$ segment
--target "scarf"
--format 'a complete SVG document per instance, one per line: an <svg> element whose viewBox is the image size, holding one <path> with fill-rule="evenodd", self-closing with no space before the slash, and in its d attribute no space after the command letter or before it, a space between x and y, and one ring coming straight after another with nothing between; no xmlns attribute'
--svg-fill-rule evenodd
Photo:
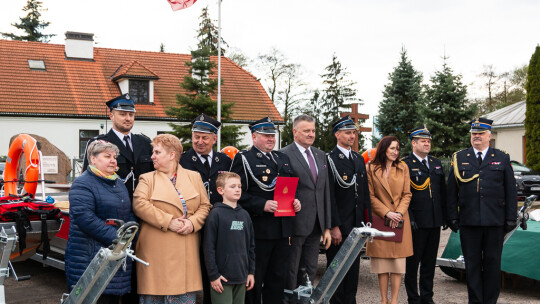
<svg viewBox="0 0 540 304"><path fill-rule="evenodd" d="M89 165L88 168L96 175L103 178L111 180L115 180L120 177L115 173L112 175L106 175L101 171L94 166L93 165Z"/></svg>

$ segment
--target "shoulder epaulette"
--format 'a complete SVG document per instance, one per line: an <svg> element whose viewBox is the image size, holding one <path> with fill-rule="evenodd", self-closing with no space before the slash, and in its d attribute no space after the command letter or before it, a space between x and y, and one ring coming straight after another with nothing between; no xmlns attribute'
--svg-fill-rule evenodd
<svg viewBox="0 0 540 304"><path fill-rule="evenodd" d="M96 136L91 139L97 140L98 139L105 138L107 134L100 134Z"/></svg>
<svg viewBox="0 0 540 304"><path fill-rule="evenodd" d="M404 160L408 159L410 155L407 155L403 157L399 160L403 162Z"/></svg>
<svg viewBox="0 0 540 304"><path fill-rule="evenodd" d="M144 137L150 141L151 141L150 137L149 137L143 133L138 134L136 135L140 135Z"/></svg>

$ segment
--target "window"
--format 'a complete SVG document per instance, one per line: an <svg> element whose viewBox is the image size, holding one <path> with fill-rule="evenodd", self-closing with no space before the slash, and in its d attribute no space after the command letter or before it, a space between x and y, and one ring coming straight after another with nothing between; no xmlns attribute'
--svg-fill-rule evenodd
<svg viewBox="0 0 540 304"><path fill-rule="evenodd" d="M150 102L149 97L149 81L145 80L134 80L130 79L129 82L129 94L134 103L148 103Z"/></svg>
<svg viewBox="0 0 540 304"><path fill-rule="evenodd" d="M85 154L85 151L88 140L89 140L98 135L99 135L99 130L79 130L79 154L81 159L83 159Z"/></svg>
<svg viewBox="0 0 540 304"><path fill-rule="evenodd" d="M43 60L30 60L29 58L28 62L30 70L40 70L45 71L46 69L46 68L45 64Z"/></svg>

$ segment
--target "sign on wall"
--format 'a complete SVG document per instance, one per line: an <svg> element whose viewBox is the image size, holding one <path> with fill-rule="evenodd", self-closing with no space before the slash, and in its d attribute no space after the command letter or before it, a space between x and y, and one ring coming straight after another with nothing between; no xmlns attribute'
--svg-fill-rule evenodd
<svg viewBox="0 0 540 304"><path fill-rule="evenodd" d="M42 156L42 163L43 173L46 174L58 174L58 156Z"/></svg>

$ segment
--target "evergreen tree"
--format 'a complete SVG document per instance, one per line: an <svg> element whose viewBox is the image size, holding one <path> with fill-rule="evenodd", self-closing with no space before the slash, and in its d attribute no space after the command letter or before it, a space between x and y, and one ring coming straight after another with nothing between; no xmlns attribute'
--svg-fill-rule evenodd
<svg viewBox="0 0 540 304"><path fill-rule="evenodd" d="M3 37L13 39L11 40L33 41L48 42L50 37L56 36L53 34L44 34L40 31L50 25L50 22L45 22L40 20L41 16L41 11L46 11L47 9L42 9L42 2L37 0L28 0L26 5L22 10L29 13L24 17L19 17L20 21L19 23L11 23L14 27L25 32L25 35L17 35L13 33L1 33Z"/></svg>
<svg viewBox="0 0 540 304"><path fill-rule="evenodd" d="M432 154L441 157L451 157L453 153L469 146L469 137L467 136L469 128L467 121L471 120L476 110L474 106L469 105L466 98L467 92L467 88L461 81L462 75L454 75L453 70L446 64L446 58L444 58L442 69L436 72L431 78L431 85L425 87L426 91L426 101L425 105L421 107L421 113L425 118L424 122L430 131L433 137Z"/></svg>
<svg viewBox="0 0 540 304"><path fill-rule="evenodd" d="M526 162L529 167L536 171L540 171L540 46L537 46L534 53L530 59L526 87L527 94L526 97L525 133L526 143Z"/></svg>
<svg viewBox="0 0 540 304"><path fill-rule="evenodd" d="M199 50L205 47L208 47L210 51L210 55L218 56L218 28L213 23L217 20L212 20L209 15L208 7L202 8L202 12L199 18L200 20L199 27L196 38L200 41L197 46ZM221 38L221 55L224 56L226 49L223 47L229 45Z"/></svg>
<svg viewBox="0 0 540 304"><path fill-rule="evenodd" d="M177 107L171 107L165 112L170 116L177 117L179 121L190 122L195 118L202 113L215 117L217 116L217 102L213 101L210 96L217 88L218 83L216 79L211 79L209 76L215 74L213 70L217 65L210 60L210 49L206 47L191 52L192 60L185 63L190 69L191 75L184 75L184 82L179 85L187 92L184 94L177 94ZM229 125L225 126L223 125L221 129L221 140L222 146L234 146L240 149L239 143L243 134L240 130L240 126ZM191 124L180 124L170 123L173 130L172 134L176 135L182 142L186 150L191 147ZM221 108L222 122L226 123L231 121L232 107L234 103L226 103L222 100Z"/></svg>
<svg viewBox="0 0 540 304"><path fill-rule="evenodd" d="M340 118L340 113L351 110L351 103L356 102L362 104L360 99L356 98L357 91L353 87L356 83L346 78L349 74L334 54L332 58L332 63L325 68L326 73L322 75L324 85L326 85L322 92L321 103L321 107L316 108L319 112L319 118L320 124L317 130L318 143L318 147L324 151L330 151L336 144L336 139L331 125ZM361 148L363 145L363 138L360 133L359 141Z"/></svg>
<svg viewBox="0 0 540 304"><path fill-rule="evenodd" d="M402 145L401 156L406 155L412 151L408 132L424 122L419 112L419 108L423 104L422 81L422 77L421 73L415 70L411 62L408 58L405 48L402 48L400 61L392 73L389 74L389 83L385 85L383 93L383 99L379 106L379 114L376 123L376 127L383 136L392 135L397 137Z"/></svg>

